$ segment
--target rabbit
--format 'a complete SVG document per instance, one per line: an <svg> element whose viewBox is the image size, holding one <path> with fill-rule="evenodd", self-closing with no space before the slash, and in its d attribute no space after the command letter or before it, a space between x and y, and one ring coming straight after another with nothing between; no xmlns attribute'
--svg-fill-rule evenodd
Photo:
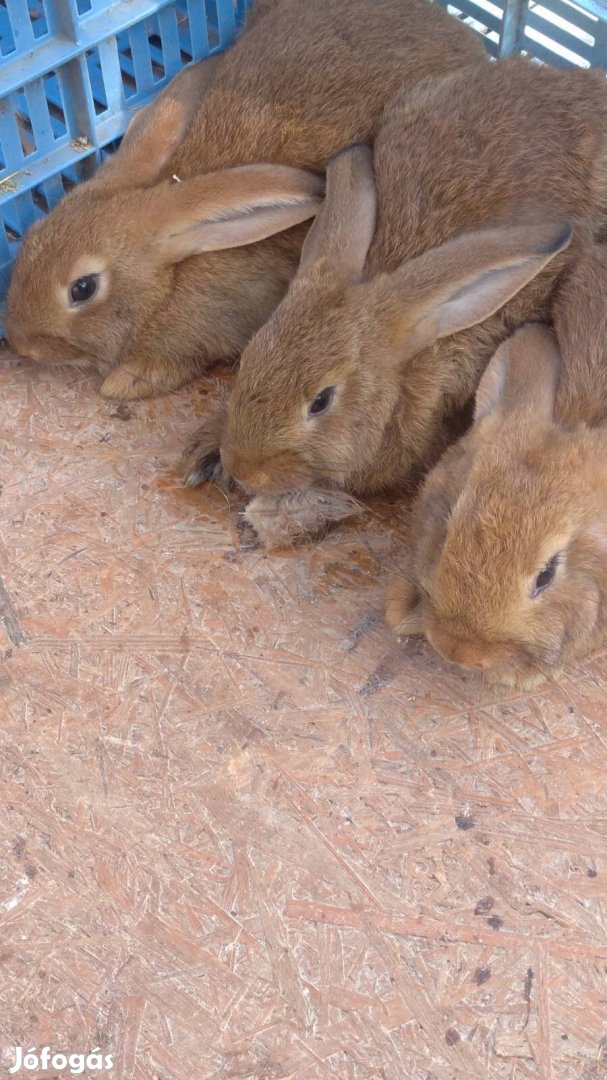
<svg viewBox="0 0 607 1080"><path fill-rule="evenodd" d="M281 546L319 534L349 513L360 513L362 498L391 488L412 489L470 419L470 404L481 374L500 341L528 319L548 317L555 286L586 236L600 234L607 210L607 85L599 72L550 69L521 58L474 66L424 84L387 108L372 155L367 146L350 146L328 162L326 198L304 242L299 270L284 300L246 347L221 423L213 416L185 451L186 483L197 484L221 469L252 497L243 518L266 546ZM293 493L289 493L286 522L281 513L283 496L291 489L304 493L299 521ZM208 427L224 432L213 447Z"/></svg>
<svg viewBox="0 0 607 1080"><path fill-rule="evenodd" d="M15 351L40 363L87 364L102 373L101 395L126 400L176 390L219 361L236 361L248 339L277 306L296 270L307 226L321 203L324 165L331 154L350 139L372 137L387 99L427 77L488 60L483 43L472 30L424 0L257 0L249 28L230 50L183 71L149 107L135 114L118 151L107 159L91 180L78 186L26 234L15 265L7 301L7 337Z"/></svg>
<svg viewBox="0 0 607 1080"><path fill-rule="evenodd" d="M555 301L554 332L542 324L527 324L501 345L485 371L477 392L474 424L467 436L451 447L427 478L414 508L402 575L393 577L386 592L386 619L400 636L421 635L447 660L483 672L488 681L522 689L533 689L555 670L594 651L607 631L607 309L603 301L607 287L607 246L601 243L580 258Z"/></svg>

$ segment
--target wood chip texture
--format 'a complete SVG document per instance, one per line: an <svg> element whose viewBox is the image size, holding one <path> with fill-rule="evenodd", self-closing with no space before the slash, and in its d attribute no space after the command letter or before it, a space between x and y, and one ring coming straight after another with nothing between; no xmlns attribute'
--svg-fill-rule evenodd
<svg viewBox="0 0 607 1080"><path fill-rule="evenodd" d="M16 1046L114 1054L111 1080L601 1080L607 1079L607 720L607 653L558 676L532 695L487 689L478 676L451 669L420 642L397 643L381 621L381 589L400 556L407 506L375 503L362 523L297 552L272 555L238 546L237 506L215 489L184 490L179 481L178 460L185 440L207 410L212 380L166 399L119 408L99 399L92 377L13 363L5 354L0 372L0 741L0 1066L10 1068Z"/></svg>

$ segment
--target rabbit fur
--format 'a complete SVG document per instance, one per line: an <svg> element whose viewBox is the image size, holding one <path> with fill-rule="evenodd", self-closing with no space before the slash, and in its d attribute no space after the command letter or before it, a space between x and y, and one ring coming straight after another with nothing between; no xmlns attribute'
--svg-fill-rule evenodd
<svg viewBox="0 0 607 1080"><path fill-rule="evenodd" d="M386 618L400 635L423 634L445 659L483 672L487 680L529 690L555 670L592 652L601 642L607 628L607 333L607 244L590 245L568 275L554 303L554 333L541 324L528 324L500 346L486 370L477 392L475 422L468 435L451 448L428 476L413 511L408 548L402 561L402 573L394 576L387 591Z"/></svg>
<svg viewBox="0 0 607 1080"><path fill-rule="evenodd" d="M127 400L177 389L218 361L236 361L249 336L260 327L280 300L294 274L309 220L320 206L323 170L328 157L349 139L371 137L387 100L430 74L441 74L487 57L479 36L424 0L257 0L248 30L230 50L185 70L145 109L136 114L121 145L89 181L78 186L26 235L16 262L8 296L7 335L15 351L38 362L94 366L104 377L101 394Z"/></svg>
<svg viewBox="0 0 607 1080"><path fill-rule="evenodd" d="M471 402L483 370L499 343L524 321L549 317L555 287L586 237L604 230L607 210L607 86L600 72L544 68L522 58L472 67L432 80L387 106L372 155L364 146L351 146L328 163L326 199L305 241L299 271L282 303L246 347L224 417L223 434L213 452L203 430L186 452L186 482L200 483L221 457L224 469L249 495L264 495L261 519L254 498L244 513L268 546L287 540L279 506L288 490L346 492L360 510L360 500L383 489L413 487L469 420ZM310 525L309 536L340 520L345 506L340 493L333 513L330 496L318 503L319 519ZM312 416L312 402L325 390L330 390L330 407ZM302 538L302 528L295 527L293 540ZM289 518L293 518L293 498L289 494Z"/></svg>

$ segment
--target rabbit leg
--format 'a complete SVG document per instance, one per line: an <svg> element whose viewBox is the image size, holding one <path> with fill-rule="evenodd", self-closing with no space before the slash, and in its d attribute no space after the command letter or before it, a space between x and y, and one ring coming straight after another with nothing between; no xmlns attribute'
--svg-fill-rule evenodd
<svg viewBox="0 0 607 1080"><path fill-rule="evenodd" d="M131 400L154 397L177 391L204 373L211 363L201 344L200 328L193 323L188 323L184 330L180 294L177 292L169 298L164 306L153 312L147 324L141 328L135 338L130 352L126 354L122 363L109 372L101 386L100 392L103 397L124 400Z"/></svg>
<svg viewBox="0 0 607 1080"><path fill-rule="evenodd" d="M227 395L215 402L213 408L204 425L200 427L192 438L183 455L184 473L184 484L193 487L205 482L212 482L226 491L229 485L229 478L222 466L220 455L220 444L226 417Z"/></svg>
<svg viewBox="0 0 607 1080"><path fill-rule="evenodd" d="M177 391L196 377L199 372L198 366L194 363L184 363L182 359L178 364L171 365L165 361L155 360L146 354L145 358L132 357L109 372L100 388L101 397L128 401L154 397Z"/></svg>
<svg viewBox="0 0 607 1080"><path fill-rule="evenodd" d="M361 515L365 508L352 496L342 491L309 490L293 492L279 495L263 494L254 497L243 512L242 521L248 528L248 535L254 534L260 544L268 548L289 547L311 540L322 538L328 530L348 518Z"/></svg>

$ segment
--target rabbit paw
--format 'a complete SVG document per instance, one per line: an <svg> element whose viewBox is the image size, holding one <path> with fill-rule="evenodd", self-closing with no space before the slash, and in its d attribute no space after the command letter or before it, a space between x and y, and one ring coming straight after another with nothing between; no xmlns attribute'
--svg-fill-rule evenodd
<svg viewBox="0 0 607 1080"><path fill-rule="evenodd" d="M216 402L204 425L195 433L183 454L184 476L184 485L194 487L209 481L224 490L228 490L230 479L221 462L220 447L226 412L226 400L224 396Z"/></svg>
<svg viewBox="0 0 607 1080"><path fill-rule="evenodd" d="M162 388L157 386L151 377L141 376L137 374L135 370L125 366L119 366L109 373L100 387L100 395L104 398L115 399L123 401L129 401L157 396L162 392Z"/></svg>
<svg viewBox="0 0 607 1080"><path fill-rule="evenodd" d="M256 531L245 519L244 514L239 514L236 523L236 530L238 537L240 549L244 551L253 551L261 546L259 538Z"/></svg>
<svg viewBox="0 0 607 1080"><path fill-rule="evenodd" d="M221 462L219 451L217 450L197 458L190 463L186 460L186 470L184 474L183 481L186 486L195 487L203 483L211 483L225 490L229 485L229 479Z"/></svg>
<svg viewBox="0 0 607 1080"><path fill-rule="evenodd" d="M267 548L291 547L310 540L322 538L329 529L348 518L360 515L364 509L353 497L342 491L295 491L279 495L259 495L254 497L243 512L242 519L247 526L252 529L260 544Z"/></svg>

